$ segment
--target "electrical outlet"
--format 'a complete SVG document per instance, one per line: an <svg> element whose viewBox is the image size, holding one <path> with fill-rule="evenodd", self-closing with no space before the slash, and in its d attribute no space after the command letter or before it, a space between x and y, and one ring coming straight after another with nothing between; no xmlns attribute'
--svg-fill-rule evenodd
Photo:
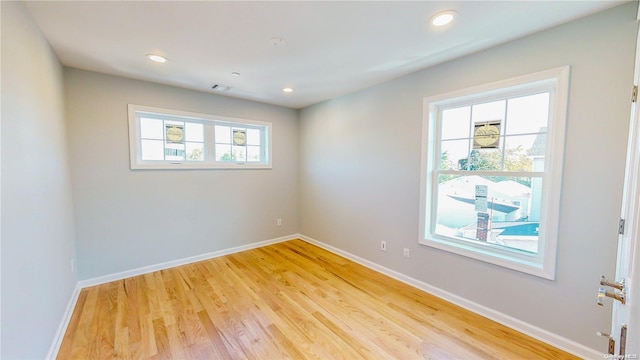
<svg viewBox="0 0 640 360"><path fill-rule="evenodd" d="M405 258L409 258L410 256L410 250L408 248L404 248L403 251L403 255Z"/></svg>
<svg viewBox="0 0 640 360"><path fill-rule="evenodd" d="M387 250L387 246L386 241L381 241L380 244L380 249L381 251L385 251Z"/></svg>
<svg viewBox="0 0 640 360"><path fill-rule="evenodd" d="M277 226L282 226L282 219L280 218L278 218L276 222Z"/></svg>

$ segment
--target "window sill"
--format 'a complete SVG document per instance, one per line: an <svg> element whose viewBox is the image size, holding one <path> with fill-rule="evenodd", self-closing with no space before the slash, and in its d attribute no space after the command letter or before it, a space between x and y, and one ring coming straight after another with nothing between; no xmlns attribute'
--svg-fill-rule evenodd
<svg viewBox="0 0 640 360"><path fill-rule="evenodd" d="M503 249L487 244L435 236L428 239L419 239L420 244L459 255L478 260L495 265L532 275L550 280L555 280L555 270L553 264L543 264L541 254L526 253L522 251Z"/></svg>
<svg viewBox="0 0 640 360"><path fill-rule="evenodd" d="M131 170L250 170L263 169L267 170L272 169L272 164L259 164L237 163L211 164L213 163L202 164L190 163L146 163L144 164L131 164Z"/></svg>

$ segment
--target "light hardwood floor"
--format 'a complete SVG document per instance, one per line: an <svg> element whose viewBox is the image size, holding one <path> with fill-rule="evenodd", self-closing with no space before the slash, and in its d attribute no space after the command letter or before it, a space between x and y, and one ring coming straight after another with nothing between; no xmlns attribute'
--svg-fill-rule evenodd
<svg viewBox="0 0 640 360"><path fill-rule="evenodd" d="M109 283L82 290L59 352L57 359L395 359L577 359L575 357L433 296L300 240L295 240Z"/></svg>

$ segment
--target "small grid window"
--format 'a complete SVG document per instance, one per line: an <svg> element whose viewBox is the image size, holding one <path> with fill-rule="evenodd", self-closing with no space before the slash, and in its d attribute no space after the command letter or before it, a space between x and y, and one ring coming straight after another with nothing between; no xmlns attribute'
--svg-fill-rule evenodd
<svg viewBox="0 0 640 360"><path fill-rule="evenodd" d="M215 149L217 161L233 161L250 162L260 162L263 157L262 150L262 135L259 128L233 126L215 125Z"/></svg>
<svg viewBox="0 0 640 360"><path fill-rule="evenodd" d="M271 124L253 121L174 111L133 105L129 105L131 169L151 169L168 168L172 169L209 168L270 168L269 143Z"/></svg>
<svg viewBox="0 0 640 360"><path fill-rule="evenodd" d="M141 157L143 161L193 161L200 162L204 161L204 124L180 121L165 120L156 118L140 117L140 124Z"/></svg>

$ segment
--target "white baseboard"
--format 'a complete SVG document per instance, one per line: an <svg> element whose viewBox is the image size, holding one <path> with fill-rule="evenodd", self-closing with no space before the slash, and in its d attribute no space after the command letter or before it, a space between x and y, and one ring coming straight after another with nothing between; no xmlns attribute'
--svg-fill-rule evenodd
<svg viewBox="0 0 640 360"><path fill-rule="evenodd" d="M45 359L50 360L55 360L61 345L68 325L70 321L77 302L80 294L81 288L76 284L75 288L69 301L64 314L61 322L56 332L53 342Z"/></svg>
<svg viewBox="0 0 640 360"><path fill-rule="evenodd" d="M489 308L439 288L428 284L360 257L304 235L298 233L297 237L307 242L381 273L433 295L480 315L551 345L585 359L604 359L604 354L581 344L520 320L512 317L494 309Z"/></svg>
<svg viewBox="0 0 640 360"><path fill-rule="evenodd" d="M230 248L185 258L173 260L166 262L120 272L90 279L82 280L78 282L81 289L92 286L98 285L131 277L145 274L174 267L214 258L239 252L257 248L277 243L296 239L298 234L282 237Z"/></svg>

